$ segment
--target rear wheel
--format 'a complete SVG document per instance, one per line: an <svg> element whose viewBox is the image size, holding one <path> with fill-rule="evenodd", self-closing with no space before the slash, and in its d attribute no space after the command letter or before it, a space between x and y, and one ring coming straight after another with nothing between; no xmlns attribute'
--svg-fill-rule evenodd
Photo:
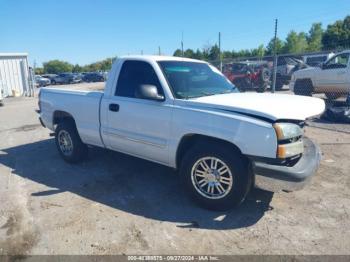
<svg viewBox="0 0 350 262"><path fill-rule="evenodd" d="M82 142L80 138L73 120L65 120L58 124L55 133L55 140L57 148L60 154L64 160L70 163L76 163L80 161L86 157L88 150L86 145Z"/></svg>
<svg viewBox="0 0 350 262"><path fill-rule="evenodd" d="M276 79L275 90L279 91L283 89L284 84L282 80L277 76Z"/></svg>
<svg viewBox="0 0 350 262"><path fill-rule="evenodd" d="M313 85L311 80L309 79L297 79L294 85L294 93L297 95L308 96L312 96L313 89Z"/></svg>
<svg viewBox="0 0 350 262"><path fill-rule="evenodd" d="M187 190L191 197L201 206L208 209L217 210L226 210L238 205L244 200L250 188L252 176L248 170L248 164L239 152L221 143L209 143L194 146L187 152L183 159L180 172Z"/></svg>
<svg viewBox="0 0 350 262"><path fill-rule="evenodd" d="M51 82L52 85L55 85L56 83L55 79L54 81L53 79Z"/></svg>

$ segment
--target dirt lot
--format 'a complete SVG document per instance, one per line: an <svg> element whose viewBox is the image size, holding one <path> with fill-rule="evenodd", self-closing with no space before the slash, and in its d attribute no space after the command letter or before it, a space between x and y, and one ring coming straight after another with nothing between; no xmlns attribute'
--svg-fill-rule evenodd
<svg viewBox="0 0 350 262"><path fill-rule="evenodd" d="M0 254L179 254L350 254L350 160L350 126L317 123L318 127L306 127L307 135L318 142L323 152L323 159L318 173L307 187L299 192L274 194L255 189L242 206L229 212L213 212L200 209L188 200L174 171L162 166L113 152L96 149L91 150L89 160L79 165L69 165L60 158L48 130L41 127L34 111L37 106L37 98L5 99L6 105L0 109ZM335 126L340 132L330 131Z"/></svg>

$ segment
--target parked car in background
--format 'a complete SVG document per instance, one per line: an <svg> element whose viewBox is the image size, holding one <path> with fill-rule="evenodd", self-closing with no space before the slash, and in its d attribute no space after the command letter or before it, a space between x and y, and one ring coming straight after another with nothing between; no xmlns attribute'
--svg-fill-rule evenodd
<svg viewBox="0 0 350 262"><path fill-rule="evenodd" d="M325 53L313 54L309 54L303 55L303 62L309 66L310 66L314 67L319 66L325 62L326 61L333 56L334 56L334 53L332 52L330 53Z"/></svg>
<svg viewBox="0 0 350 262"><path fill-rule="evenodd" d="M291 79L292 74L296 71L307 67L307 65L301 60L294 57L283 56L279 56L277 60L276 77L276 83L275 88L276 90L280 90L282 89L284 85L288 85Z"/></svg>
<svg viewBox="0 0 350 262"><path fill-rule="evenodd" d="M75 76L77 84L78 82L82 82L84 80L82 80L84 75L81 73L71 73Z"/></svg>
<svg viewBox="0 0 350 262"><path fill-rule="evenodd" d="M52 78L51 83L54 84L70 84L77 83L81 82L81 78L78 76L74 74L70 73L62 73L60 74L59 74L55 77Z"/></svg>
<svg viewBox="0 0 350 262"><path fill-rule="evenodd" d="M42 88L39 97L39 111L41 124L55 132L55 139L58 152L65 161L75 163L84 159L88 152L88 145L110 149L165 165L179 170L179 176L190 196L203 207L219 210L228 209L241 204L253 186L272 191L286 190L291 191L301 189L316 172L320 162L320 152L316 144L304 136L303 127L306 119L320 114L324 111L325 105L323 99L281 94L240 93L217 68L205 62L192 59L162 56L129 56L115 61L103 92L89 91L64 90L52 88Z"/></svg>
<svg viewBox="0 0 350 262"><path fill-rule="evenodd" d="M44 77L40 75L35 75L35 83L37 87L44 87L50 85L51 82L50 79Z"/></svg>
<svg viewBox="0 0 350 262"><path fill-rule="evenodd" d="M350 93L350 50L347 50L335 55L329 59L319 67L312 67L297 71L293 73L292 78L290 85L290 89L297 95L303 95L310 96L314 93L324 93L330 99L334 99L339 97L344 96Z"/></svg>
<svg viewBox="0 0 350 262"><path fill-rule="evenodd" d="M244 62L237 62L224 65L223 70L224 75L242 92L253 89L259 92L264 92L270 85L271 71L267 62L263 61L246 61Z"/></svg>
<svg viewBox="0 0 350 262"><path fill-rule="evenodd" d="M58 74L42 74L41 76L48 79L52 82L52 79L58 76L56 75Z"/></svg>
<svg viewBox="0 0 350 262"><path fill-rule="evenodd" d="M92 72L94 73L87 73L84 75L82 80L85 82L101 82L105 81L105 77L100 73Z"/></svg>

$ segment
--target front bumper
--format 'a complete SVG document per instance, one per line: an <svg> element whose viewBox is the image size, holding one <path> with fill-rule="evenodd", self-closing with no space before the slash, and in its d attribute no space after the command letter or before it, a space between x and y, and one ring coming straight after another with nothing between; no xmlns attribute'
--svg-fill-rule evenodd
<svg viewBox="0 0 350 262"><path fill-rule="evenodd" d="M286 166L269 164L262 162L253 162L252 165L253 172L255 176L255 187L269 191L276 192L283 190L286 191L294 191L302 189L310 180L311 178L316 172L319 166L321 158L321 153L319 147L309 139L305 138L304 141L304 152L302 156L296 164L292 166Z"/></svg>

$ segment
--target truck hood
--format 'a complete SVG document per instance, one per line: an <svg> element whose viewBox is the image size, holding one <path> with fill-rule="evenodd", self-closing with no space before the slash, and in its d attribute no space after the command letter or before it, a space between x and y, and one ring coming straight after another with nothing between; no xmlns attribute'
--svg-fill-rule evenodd
<svg viewBox="0 0 350 262"><path fill-rule="evenodd" d="M299 120L303 121L311 117L321 114L325 108L325 104L322 99L303 96L280 94L275 94L241 93L231 93L229 94L223 94L201 97L188 100L188 102L194 106L204 107L208 109L215 109L229 111L267 119L274 121L282 119L295 120Z"/></svg>

